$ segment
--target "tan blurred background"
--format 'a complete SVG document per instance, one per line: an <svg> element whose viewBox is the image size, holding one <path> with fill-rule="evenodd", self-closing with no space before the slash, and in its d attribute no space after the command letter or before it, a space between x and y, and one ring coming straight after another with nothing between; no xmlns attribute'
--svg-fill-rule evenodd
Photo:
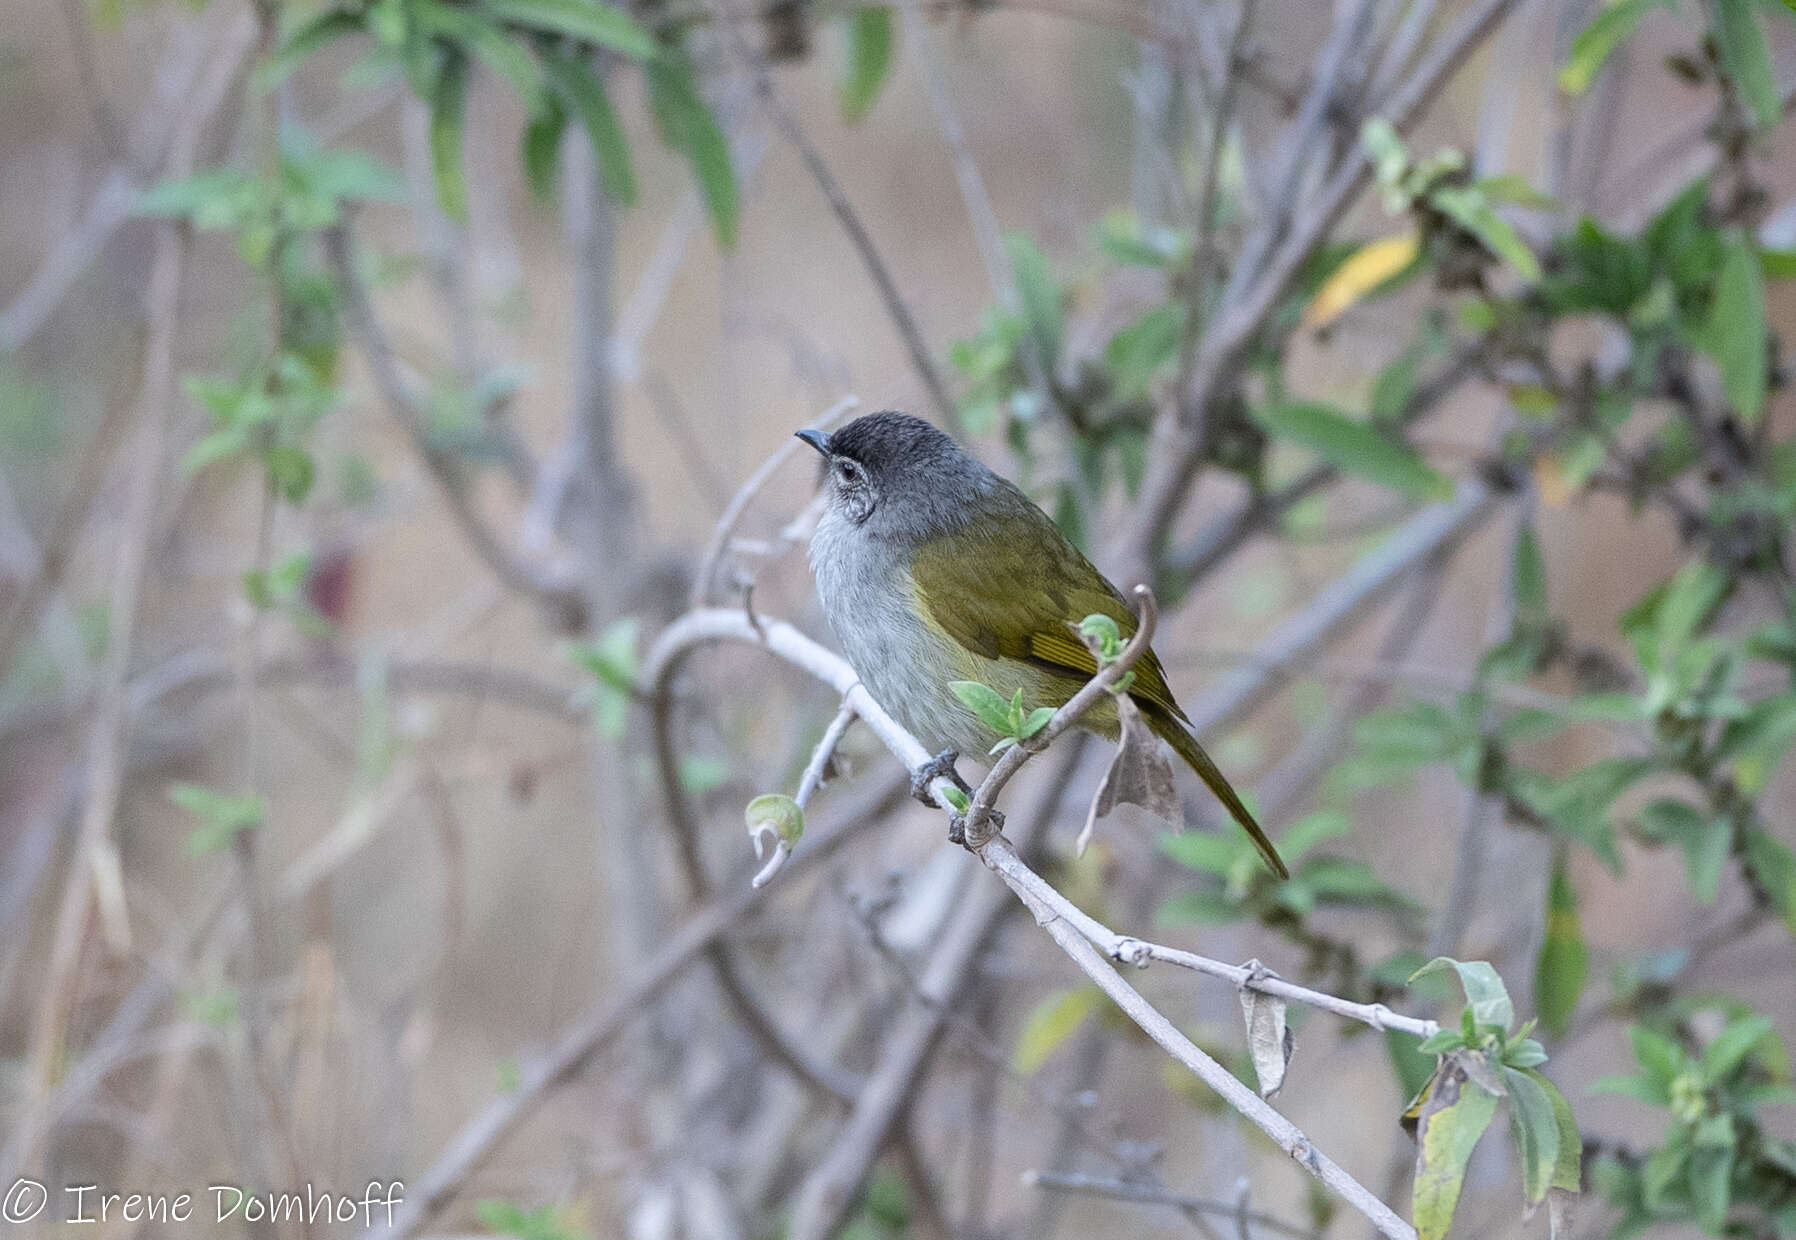
<svg viewBox="0 0 1796 1240"><path fill-rule="evenodd" d="M506 595L461 538L425 468L348 357L349 399L316 432L321 481L305 509L278 512L271 547L330 556L349 580L344 623L326 640L266 622L266 658L332 644L350 669L334 686L291 680L262 690L260 782L270 808L258 865L269 883L358 813L365 838L313 895L276 906L269 1002L297 1161L312 1182L348 1188L424 1166L541 1042L640 958L617 940L616 900L644 876L615 873L614 833L640 830L676 921L660 822L603 823L586 726L458 693L394 693L390 721L401 757L372 787L357 779L357 741L370 716L353 680L385 655L513 669L571 696L582 680L536 607ZM816 186L737 81L722 89L746 201L738 248L718 251L681 163L653 141L635 80L613 92L635 147L643 200L617 216L616 302L642 335L616 395L619 454L633 479L643 560L687 572L729 494L769 454L838 399L922 410L923 395L880 300ZM930 38L1003 229L1028 233L1078 286L1073 332L1090 335L1144 304L1124 280L1102 281L1088 232L1105 210L1131 201L1139 30L1156 19L1148 3L1091 0L1072 15L1027 2L931 23ZM115 160L101 129L129 130L154 103L156 77L225 22L228 4L131 6L114 18L55 2L4 0L0 50L0 307L87 213ZM517 167L518 104L484 77L469 111L470 225L451 240L475 315L475 356L461 356L426 258L376 295L401 357L423 375L504 366L520 375L511 417L535 456L550 456L567 431L577 321L564 214L531 200ZM0 953L0 1095L16 1115L84 745L80 720L130 453L110 463L60 593L0 693L0 860L9 901ZM184 854L189 821L164 795L171 780L231 784L242 765L238 698L228 691L178 693L135 719L117 822L134 944L122 961L89 944L69 1038L94 1040L152 977L192 1010L236 986L230 935L195 925L198 912L233 918L229 859ZM690 994L593 1064L510 1142L442 1226L475 1230L467 1203L482 1196L568 1203L594 1236L623 1236L648 1187L711 1154L677 1119L680 1093L715 1088L745 1059L739 1030L685 1028L698 1069L666 1050L680 1013L717 1014ZM778 69L779 87L869 228L936 354L973 331L992 294L907 33L891 81L868 119L851 128L836 113L839 32L824 26L808 62ZM13 579L72 484L105 409L133 391L154 222L130 219L80 263L80 275L21 349L0 353L0 533ZM181 1185L239 1176L246 1098L230 1029L175 1070L153 1055L96 1090L55 1146L54 1177ZM141 676L197 651L229 659L243 627L235 602L255 548L258 492L249 471L168 472L159 502L131 667ZM832 707L823 691L751 655L700 658L718 724L693 742L729 772L705 801L717 874L738 875L748 856L735 806L789 777ZM1093 1123L1165 1148L1161 1174L1195 1194L1228 1197L1249 1173L1257 1206L1296 1217L1308 1183L1240 1125L1171 1092L1154 1056L1135 1046L1107 1061ZM1377 540L1350 535L1302 545L1259 540L1163 624L1159 644L1181 696L1191 698ZM1488 170L1542 175L1560 4L1528 1L1435 105L1411 147L1463 146ZM1579 125L1566 200L1624 225L1676 178L1662 145L1703 115L1655 61L1683 36L1670 19L1649 26L1600 94L1607 126ZM1673 530L1607 499L1540 513L1554 606L1583 640L1615 645L1614 616L1683 556ZM1402 1150L1393 1085L1375 1042L1312 1015L1280 1105L1343 1164L1377 1188ZM976 1127L969 1104L990 1064L951 1037L922 1106L943 1169L989 1138L995 1213L1028 1204L1017 1173L1042 1164L1053 1113L1005 1083L995 1135ZM1577 859L1594 973L1728 913L1691 908L1676 855L1631 854L1625 881ZM1406 796L1366 797L1347 851L1405 890L1442 892L1465 796L1443 773ZM338 77L355 58L338 48L307 69L283 100L293 120L378 155L426 188L420 123L392 83L351 91ZM1213 748L1252 787L1374 656L1385 621L1377 615ZM1535 836L1492 829L1485 890L1460 954L1495 959L1524 993L1548 859ZM182 373L227 370L258 294L226 236L200 235L181 294L176 364ZM1493 523L1460 551L1409 664L1464 677L1507 563L1507 530ZM1351 404L1407 338L1416 303L1400 297L1294 349L1292 388ZM781 898L780 908L816 907L943 861L937 819L913 807ZM1328 5L1272 0L1256 16L1263 77L1296 90L1329 28ZM1623 1037L1614 1024L1555 1052L1554 1069L1589 1131L1626 1133L1639 1110L1577 1089L1615 1066ZM1031 1001L1076 979L1019 917L998 949L1011 1004L992 1037L1008 1049ZM1750 998L1796 1033L1786 936L1769 929L1716 964L1716 990L1782 977ZM1488 444L1496 401L1470 388L1421 434L1432 460L1449 469ZM1514 1176L1498 1140L1482 1156L1463 1235L1518 1232ZM363 245L415 258L445 225L425 202L367 209L358 224ZM1233 994L1154 979L1174 1020L1225 1046L1238 1036ZM1188 1235L1177 1214L1073 1202L1061 1235ZM801 553L761 571L755 605L820 633ZM812 466L795 457L750 507L742 532L771 537L811 496ZM852 919L838 914L831 940L768 965L780 994L802 989L854 950ZM1298 972L1292 948L1254 927L1204 936L1202 951ZM530 538L529 501L494 468L479 481L479 502L500 528ZM1107 842L1120 867L1152 866L1152 824L1127 816ZM1323 524L1349 531L1390 501L1352 486L1328 499ZM1271 91L1245 92L1243 131L1272 133L1285 119ZM204 411L177 394L169 459L204 433ZM230 117L205 142L202 163L241 158L247 135ZM1796 187L1787 132L1764 163L1781 203ZM371 503L345 501L349 461L365 461L379 482ZM1196 512L1217 512L1239 494L1228 480L1206 483ZM1373 195L1358 209L1352 236L1390 231ZM1796 322L1787 284L1774 294L1773 324ZM1386 927L1347 922L1375 956ZM640 793L650 782L637 751L622 768ZM995 438L976 445L1001 470L1015 465ZM568 552L552 535L531 549L547 561ZM860 743L863 777L886 761Z"/></svg>

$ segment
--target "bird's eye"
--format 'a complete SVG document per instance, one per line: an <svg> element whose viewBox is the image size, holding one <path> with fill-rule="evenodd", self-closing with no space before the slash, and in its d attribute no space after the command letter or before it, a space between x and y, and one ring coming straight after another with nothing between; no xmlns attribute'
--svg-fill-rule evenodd
<svg viewBox="0 0 1796 1240"><path fill-rule="evenodd" d="M845 458L837 460L836 467L837 472L843 483L855 483L861 478L861 468L854 462Z"/></svg>

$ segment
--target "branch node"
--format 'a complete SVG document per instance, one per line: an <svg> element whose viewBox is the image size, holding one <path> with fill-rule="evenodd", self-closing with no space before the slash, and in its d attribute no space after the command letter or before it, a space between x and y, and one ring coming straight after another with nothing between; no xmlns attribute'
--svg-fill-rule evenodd
<svg viewBox="0 0 1796 1240"><path fill-rule="evenodd" d="M1276 979L1280 976L1256 958L1250 958L1238 967L1244 972L1239 986L1243 989L1251 989L1269 979Z"/></svg>
<svg viewBox="0 0 1796 1240"><path fill-rule="evenodd" d="M1317 1151L1307 1138L1300 1133L1287 1148L1287 1153L1297 1162L1313 1174L1318 1173L1320 1165L1318 1159Z"/></svg>
<svg viewBox="0 0 1796 1240"><path fill-rule="evenodd" d="M1151 962L1153 953L1151 944L1128 936L1121 936L1111 945L1110 954L1116 961L1145 969Z"/></svg>
<svg viewBox="0 0 1796 1240"><path fill-rule="evenodd" d="M989 808L980 816L955 814L950 822L950 840L962 844L971 851L978 853L994 839L1003 833L1005 822L1005 814L994 808ZM960 839L955 839L957 833Z"/></svg>

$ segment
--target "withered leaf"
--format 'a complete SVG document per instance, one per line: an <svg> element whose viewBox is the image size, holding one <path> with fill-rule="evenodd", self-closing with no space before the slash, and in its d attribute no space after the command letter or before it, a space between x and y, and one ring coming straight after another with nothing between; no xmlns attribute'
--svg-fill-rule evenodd
<svg viewBox="0 0 1796 1240"><path fill-rule="evenodd" d="M1099 819L1107 817L1118 804L1134 804L1160 817L1173 821L1179 821L1180 808L1171 767L1158 741L1132 700L1125 695L1116 698L1120 727L1120 739L1116 754L1098 789L1076 844L1076 851L1082 856Z"/></svg>
<svg viewBox="0 0 1796 1240"><path fill-rule="evenodd" d="M1281 1087L1294 1047L1293 1036L1286 1022L1286 1004L1284 1000L1243 986L1238 992L1246 1029L1248 1045L1258 1081L1259 1094L1268 1098Z"/></svg>

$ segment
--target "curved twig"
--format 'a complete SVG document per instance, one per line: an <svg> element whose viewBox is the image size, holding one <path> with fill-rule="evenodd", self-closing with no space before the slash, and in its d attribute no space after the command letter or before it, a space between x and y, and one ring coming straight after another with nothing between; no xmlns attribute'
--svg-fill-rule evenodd
<svg viewBox="0 0 1796 1240"><path fill-rule="evenodd" d="M1087 936L1099 926L1028 867L1000 831L978 840L969 828L968 847L1007 884L1059 946L1145 1033L1286 1151L1296 1162L1366 1217L1390 1240L1414 1240L1415 1232L1395 1212L1313 1145L1302 1131L1188 1039L1121 976ZM929 762L927 749L871 698L850 666L787 623L763 617L755 624L738 610L693 612L666 629L648 657L649 683L654 684L693 647L725 639L759 645L837 689L852 708L907 767L913 771ZM1074 723L1145 652L1155 620L1150 591L1136 587L1142 610L1141 625L1121 656L1098 673L1056 713L1035 745L1009 750L980 785L968 814L968 828L987 823L997 794L1031 754ZM822 1233L829 1225L817 1211L808 1212L801 1206L794 1237ZM930 786L939 804L948 805L945 776Z"/></svg>
<svg viewBox="0 0 1796 1240"><path fill-rule="evenodd" d="M1138 628L1118 656L1095 674L1054 714L1043 728L1028 739L1008 748L978 787L964 820L968 848L978 851L984 842L998 795L1027 760L1047 747L1055 738L1072 726L1125 676L1149 650L1157 622L1157 609L1151 589L1139 584L1132 590L1139 608Z"/></svg>
<svg viewBox="0 0 1796 1240"><path fill-rule="evenodd" d="M698 608L714 602L712 590L719 562L746 507L777 471L802 445L802 441L789 437L749 477L736 492L719 518L701 557L693 579L690 607ZM859 398L849 394L825 411L814 425L826 430L859 406Z"/></svg>

